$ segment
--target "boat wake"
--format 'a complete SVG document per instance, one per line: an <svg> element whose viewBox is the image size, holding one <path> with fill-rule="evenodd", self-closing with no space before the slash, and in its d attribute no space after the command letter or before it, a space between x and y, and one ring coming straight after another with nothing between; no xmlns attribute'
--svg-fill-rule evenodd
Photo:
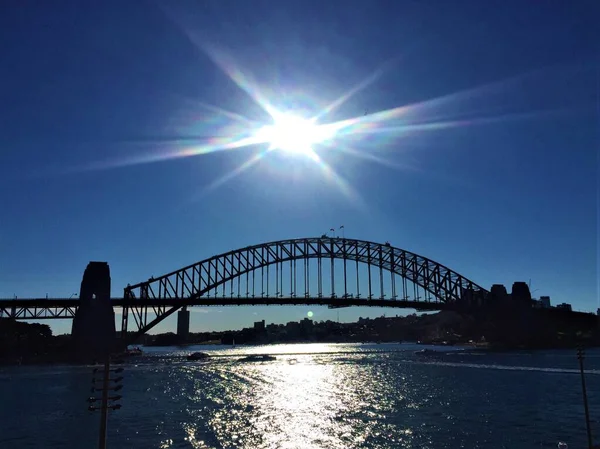
<svg viewBox="0 0 600 449"><path fill-rule="evenodd" d="M456 367L482 369L489 369L513 371L527 371L552 373L569 374L580 374L580 370L574 369L540 367L515 366L507 365L484 364L468 363L446 362L439 361L409 361L411 363L430 365ZM584 370L586 375L600 375L600 370Z"/></svg>

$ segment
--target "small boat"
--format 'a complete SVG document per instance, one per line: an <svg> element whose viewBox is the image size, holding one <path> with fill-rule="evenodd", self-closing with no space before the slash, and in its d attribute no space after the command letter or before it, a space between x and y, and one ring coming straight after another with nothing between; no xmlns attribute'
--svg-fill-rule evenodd
<svg viewBox="0 0 600 449"><path fill-rule="evenodd" d="M415 355L425 355L423 356L439 354L439 352L431 349L421 349L423 350L415 351Z"/></svg>
<svg viewBox="0 0 600 449"><path fill-rule="evenodd" d="M143 354L142 350L138 347L136 347L129 349L125 349L125 351L116 354L115 357L119 359L129 357L142 355Z"/></svg>
<svg viewBox="0 0 600 449"><path fill-rule="evenodd" d="M187 360L190 361L206 360L206 359L210 358L210 355L206 353L200 352L195 352L193 353L192 353L187 356Z"/></svg>
<svg viewBox="0 0 600 449"><path fill-rule="evenodd" d="M259 362L272 361L276 360L276 357L274 356L269 355L265 354L257 354L255 355L250 355L241 359L242 362Z"/></svg>

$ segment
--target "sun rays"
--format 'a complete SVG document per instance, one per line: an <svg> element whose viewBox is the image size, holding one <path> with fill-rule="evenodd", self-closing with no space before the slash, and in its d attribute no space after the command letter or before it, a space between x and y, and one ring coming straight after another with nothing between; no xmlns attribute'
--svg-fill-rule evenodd
<svg viewBox="0 0 600 449"><path fill-rule="evenodd" d="M401 158L402 153L411 147L406 141L408 137L416 134L462 127L537 117L542 113L508 113L484 114L478 106L473 107L473 99L481 98L492 92L503 92L510 80L471 89L407 105L369 112L369 105L365 105L363 114L332 121L327 118L334 112L343 117L345 104L360 92L365 92L398 62L384 64L333 100L327 100L327 92L323 92L323 98L317 99L324 107L309 112L297 110L294 103L285 98L277 98L264 87L226 51L202 41L194 33L177 23L196 48L209 57L220 70L264 112L264 118L249 117L247 111L226 109L220 106L188 99L193 110L187 120L198 123L189 126L203 132L181 133L170 138L147 139L146 145L156 145L157 150L136 155L127 155L118 159L89 165L85 169L106 169L165 161L204 155L217 152L253 149L249 158L234 169L219 176L205 187L205 191L211 191L256 167L276 151L288 157L305 157L314 163L323 177L335 184L341 194L356 205L361 203L360 196L349 181L343 178L333 166L344 163L344 157L352 157L368 163L374 163L396 170L420 170ZM372 150L378 145L387 148L387 154ZM145 142L124 142L143 146ZM209 124L214 132L206 133ZM394 143L394 150L390 149L390 143Z"/></svg>

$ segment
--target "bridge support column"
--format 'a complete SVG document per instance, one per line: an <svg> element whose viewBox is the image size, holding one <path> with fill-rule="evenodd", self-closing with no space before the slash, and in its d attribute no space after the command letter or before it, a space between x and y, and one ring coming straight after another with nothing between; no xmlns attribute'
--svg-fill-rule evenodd
<svg viewBox="0 0 600 449"><path fill-rule="evenodd" d="M90 262L85 270L81 284L79 305L73 321L72 332L72 338L77 356L81 359L97 359L106 355L116 349L116 335L114 311L110 302L111 281L109 265L105 262Z"/></svg>
<svg viewBox="0 0 600 449"><path fill-rule="evenodd" d="M189 333L190 317L190 313L185 306L183 309L178 312L177 323L177 334L180 340L183 341L188 338Z"/></svg>

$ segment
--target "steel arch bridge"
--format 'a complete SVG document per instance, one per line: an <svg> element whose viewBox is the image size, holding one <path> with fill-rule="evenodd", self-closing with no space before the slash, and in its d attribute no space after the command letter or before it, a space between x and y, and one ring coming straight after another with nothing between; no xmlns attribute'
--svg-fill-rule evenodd
<svg viewBox="0 0 600 449"><path fill-rule="evenodd" d="M402 307L423 310L436 310L456 307L462 304L481 304L489 293L477 284L443 265L420 255L389 245L360 240L324 236L320 238L307 238L277 241L250 246L218 255L148 281L128 286L124 289L122 324L122 331L126 333L130 314L135 320L137 335L143 334L182 307L194 305L236 305L317 304L333 307L366 306Z"/></svg>

